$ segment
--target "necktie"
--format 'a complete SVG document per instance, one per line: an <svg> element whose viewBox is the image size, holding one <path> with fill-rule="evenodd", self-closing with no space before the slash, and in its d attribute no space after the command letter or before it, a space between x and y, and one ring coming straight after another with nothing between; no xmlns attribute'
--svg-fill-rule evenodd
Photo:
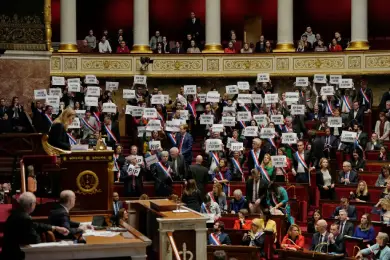
<svg viewBox="0 0 390 260"><path fill-rule="evenodd" d="M341 235L343 235L343 231L345 223L344 221L340 227L340 231L339 231Z"/></svg>
<svg viewBox="0 0 390 260"><path fill-rule="evenodd" d="M114 214L117 215L118 211L118 207L117 202L114 202Z"/></svg>
<svg viewBox="0 0 390 260"><path fill-rule="evenodd" d="M177 48L177 54L179 54L179 48Z"/></svg>
<svg viewBox="0 0 390 260"><path fill-rule="evenodd" d="M321 234L320 236L319 243L322 243L323 239L323 235Z"/></svg>
<svg viewBox="0 0 390 260"><path fill-rule="evenodd" d="M254 184L254 198L253 199L255 203L257 199L257 182L259 181L255 181Z"/></svg>

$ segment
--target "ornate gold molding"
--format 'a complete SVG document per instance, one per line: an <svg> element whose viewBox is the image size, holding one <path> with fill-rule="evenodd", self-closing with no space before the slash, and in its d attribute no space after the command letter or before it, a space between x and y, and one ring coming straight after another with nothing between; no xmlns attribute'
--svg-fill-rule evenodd
<svg viewBox="0 0 390 260"><path fill-rule="evenodd" d="M53 52L52 43L52 29L51 24L52 20L51 5L51 0L45 0L44 5L44 19L46 35L46 42L47 50L51 52Z"/></svg>

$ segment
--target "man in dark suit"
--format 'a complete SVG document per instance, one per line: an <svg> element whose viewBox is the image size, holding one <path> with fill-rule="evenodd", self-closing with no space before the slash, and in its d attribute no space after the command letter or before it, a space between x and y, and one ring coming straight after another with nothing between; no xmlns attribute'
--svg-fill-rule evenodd
<svg viewBox="0 0 390 260"><path fill-rule="evenodd" d="M247 166L248 164L248 170L251 172L252 169L257 168L260 166L266 153L265 149L263 149L261 148L262 142L262 140L258 138L254 138L252 142L252 148L249 152Z"/></svg>
<svg viewBox="0 0 390 260"><path fill-rule="evenodd" d="M143 179L145 176L144 164L138 165L137 162L137 154L136 156L137 151L135 151L134 147L136 148L138 147L132 146L132 152L135 153L128 156L125 163L122 167L120 175L120 179L123 183L124 187L124 195L127 197L139 197L143 192Z"/></svg>
<svg viewBox="0 0 390 260"><path fill-rule="evenodd" d="M332 213L332 218L339 219L340 217L340 210L342 210L346 211L347 214L346 219L349 220L354 221L357 219L357 215L355 206L349 204L349 199L344 197L345 198L341 198L340 202L340 206L336 207L336 208L333 214Z"/></svg>
<svg viewBox="0 0 390 260"><path fill-rule="evenodd" d="M43 107L43 103L42 105L41 101L31 102L32 119L32 123L37 133L42 133L42 125L44 120L43 115L44 110L42 109ZM1 110L0 112L1 113ZM0 116L1 118L1 115Z"/></svg>
<svg viewBox="0 0 390 260"><path fill-rule="evenodd" d="M361 79L361 87L357 94L357 100L364 111L369 112L371 111L371 109L373 101L373 93L371 89L367 87L367 80L365 79Z"/></svg>
<svg viewBox="0 0 390 260"><path fill-rule="evenodd" d="M381 146L382 146L382 142L378 139L378 137L377 133L372 133L371 139L369 143L368 141L365 147L365 151L369 151L380 150Z"/></svg>
<svg viewBox="0 0 390 260"><path fill-rule="evenodd" d="M338 147L338 140L335 136L331 134L331 130L328 126L326 129L325 127L325 136L322 136L321 139L324 145L323 147L324 154L326 158L330 158L330 155L332 151Z"/></svg>
<svg viewBox="0 0 390 260"><path fill-rule="evenodd" d="M41 129L42 133L48 133L53 123L54 118L52 113L53 107L48 105L49 106L46 106L44 111L42 111L41 115L42 119L41 124L39 127ZM34 115L35 117L35 114Z"/></svg>
<svg viewBox="0 0 390 260"><path fill-rule="evenodd" d="M114 192L113 195L113 218L116 219L119 211L122 207L123 209L123 202L119 200L119 194L116 192Z"/></svg>
<svg viewBox="0 0 390 260"><path fill-rule="evenodd" d="M201 41L200 40L200 36L202 32L202 26L200 21L196 16L194 12L191 12L191 18L187 19L185 28L187 33L191 33L192 36L195 37L197 42Z"/></svg>
<svg viewBox="0 0 390 260"><path fill-rule="evenodd" d="M354 232L354 226L352 222L348 221L348 214L346 209L340 209L339 212L338 225L339 223L339 231L340 235L345 236L345 235L352 236ZM350 213L353 214L355 213Z"/></svg>
<svg viewBox="0 0 390 260"><path fill-rule="evenodd" d="M268 207L265 205L265 201L263 198L266 194L267 186L268 182L262 181L260 177L260 173L258 169L255 168L251 170L251 174L252 178L249 178L246 183L246 198L249 204L249 210L251 214L258 213L260 212L262 207Z"/></svg>
<svg viewBox="0 0 390 260"><path fill-rule="evenodd" d="M341 185L342 184L348 185L352 184L354 185L358 183L358 174L354 171L352 169L351 163L347 161L344 161L343 164L343 170L339 172L339 176L338 181Z"/></svg>
<svg viewBox="0 0 390 260"><path fill-rule="evenodd" d="M47 231L55 231L66 236L69 232L69 230L63 227L54 226L41 223L34 223L30 215L34 211L36 204L36 198L34 194L29 192L25 192L19 196L19 208L12 211L4 226L4 237L3 241L1 259L6 259L21 260L25 259L25 254L20 248L21 245L37 244L41 242L40 238L40 234Z"/></svg>
<svg viewBox="0 0 390 260"><path fill-rule="evenodd" d="M321 219L322 220L318 220L316 225L317 231L318 232L314 234L312 238L312 243L310 249L311 251L322 252L327 252L328 240L329 234L327 231L327 223L325 220Z"/></svg>
<svg viewBox="0 0 390 260"><path fill-rule="evenodd" d="M354 147L354 149L358 149L362 150L366 147L368 139L368 134L364 132L363 131L363 125L359 124L358 125L354 125L354 129L357 133L358 143L361 147L362 148L360 149L360 147Z"/></svg>
<svg viewBox="0 0 390 260"><path fill-rule="evenodd" d="M355 123L359 124L363 124L364 122L364 109L360 107L358 100L353 103L353 109L350 111L348 119L350 126L351 126Z"/></svg>
<svg viewBox="0 0 390 260"><path fill-rule="evenodd" d="M296 181L300 183L308 183L309 181L309 175L311 171L315 169L316 168L310 165L317 165L317 162L314 156L313 157L311 151L304 150L304 145L303 141L298 141L297 145L297 149L298 151L293 154L293 167L292 172L295 177L296 175Z"/></svg>
<svg viewBox="0 0 390 260"><path fill-rule="evenodd" d="M328 251L330 253L344 254L345 253L344 240L343 236L339 231L340 228L339 224L335 223L333 223L330 228L330 233L328 237L329 244Z"/></svg>
<svg viewBox="0 0 390 260"><path fill-rule="evenodd" d="M80 225L80 223L71 221L70 218L69 212L74 206L76 197L74 192L70 190L65 190L60 193L60 198L59 202L56 206L50 213L49 218L49 222L53 225L63 227L69 230L69 234L65 235L61 234L62 233L55 232L55 236L61 239L74 239L76 235L80 235L87 229L93 229L92 225Z"/></svg>
<svg viewBox="0 0 390 260"><path fill-rule="evenodd" d="M194 179L196 182L197 187L199 190L203 199L204 195L205 197L205 186L208 182L210 177L209 176L208 169L202 165L203 159L204 158L200 155L199 154L196 158L196 164L194 165L190 165L189 168L189 173L187 179Z"/></svg>
<svg viewBox="0 0 390 260"><path fill-rule="evenodd" d="M0 118L2 118L7 111L8 109L6 105L6 103L4 98L1 98L0 101Z"/></svg>
<svg viewBox="0 0 390 260"><path fill-rule="evenodd" d="M178 153L180 152L179 151L177 147L174 147L170 149L170 159L169 161L171 162L172 166L174 180L180 181L182 180L186 180L188 174L187 171L187 165L185 164L185 160L183 155Z"/></svg>
<svg viewBox="0 0 390 260"><path fill-rule="evenodd" d="M161 160L160 162L154 164L150 167L151 169L152 176L154 177L155 181L155 188L156 196L169 197L172 193L173 173L172 166L171 162L168 161L169 154L167 151L163 151L160 156Z"/></svg>
<svg viewBox="0 0 390 260"><path fill-rule="evenodd" d="M106 144L109 146L114 148L116 144L120 142L120 137L119 128L117 124L112 122L111 117L107 115L107 116L104 117L104 123L101 129L101 131L102 135L106 135Z"/></svg>
<svg viewBox="0 0 390 260"><path fill-rule="evenodd" d="M208 240L208 245L231 245L231 241L229 235L226 233L224 233L224 224L222 221L218 221L214 223L214 228L213 233L210 234Z"/></svg>
<svg viewBox="0 0 390 260"><path fill-rule="evenodd" d="M183 155L184 157L185 163L187 168L192 162L192 149L193 139L191 135L187 132L188 128L188 124L184 124L180 126L180 131L176 136L176 140L177 148L179 149L179 153Z"/></svg>
<svg viewBox="0 0 390 260"><path fill-rule="evenodd" d="M176 41L175 43L175 47L170 50L170 54L182 54L186 53L186 49L185 51L181 46L179 41Z"/></svg>

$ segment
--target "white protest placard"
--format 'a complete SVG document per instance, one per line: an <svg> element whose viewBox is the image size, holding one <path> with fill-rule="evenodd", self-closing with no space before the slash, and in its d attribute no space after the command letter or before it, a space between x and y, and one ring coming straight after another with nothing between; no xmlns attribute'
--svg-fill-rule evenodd
<svg viewBox="0 0 390 260"><path fill-rule="evenodd" d="M258 74L257 75L257 82L268 82L270 81L270 77L269 73L260 73Z"/></svg>
<svg viewBox="0 0 390 260"><path fill-rule="evenodd" d="M236 142L238 142L232 139L233 138L228 137L226 146L229 150L231 147L231 143Z"/></svg>
<svg viewBox="0 0 390 260"><path fill-rule="evenodd" d="M147 77L148 76L140 75L135 75L134 78L134 84L137 84L146 85Z"/></svg>
<svg viewBox="0 0 390 260"><path fill-rule="evenodd" d="M266 104L269 104L278 103L279 100L278 95L279 94L265 94L265 98L264 99Z"/></svg>
<svg viewBox="0 0 390 260"><path fill-rule="evenodd" d="M256 126L249 126L245 127L245 128L243 132L244 136L246 136L257 137L258 135L258 127Z"/></svg>
<svg viewBox="0 0 390 260"><path fill-rule="evenodd" d="M230 146L230 150L233 151L242 151L243 149L243 143L239 142L232 142Z"/></svg>
<svg viewBox="0 0 390 260"><path fill-rule="evenodd" d="M223 132L224 128L223 124L213 124L212 127L212 132L216 132L215 133L219 132L219 133Z"/></svg>
<svg viewBox="0 0 390 260"><path fill-rule="evenodd" d="M111 91L117 91L119 87L119 82L106 82L106 90L113 92Z"/></svg>
<svg viewBox="0 0 390 260"><path fill-rule="evenodd" d="M88 86L87 88L87 92L86 96L100 97L100 87L96 87Z"/></svg>
<svg viewBox="0 0 390 260"><path fill-rule="evenodd" d="M230 126L234 127L236 123L236 119L235 117L227 116L223 116L222 118L222 122L223 126Z"/></svg>
<svg viewBox="0 0 390 260"><path fill-rule="evenodd" d="M282 144L296 144L298 140L297 138L297 134L295 133L282 133Z"/></svg>
<svg viewBox="0 0 390 260"><path fill-rule="evenodd" d="M97 79L95 75L86 75L85 78L85 84L98 84L98 83Z"/></svg>
<svg viewBox="0 0 390 260"><path fill-rule="evenodd" d="M223 149L223 147L222 140L218 139L207 139L205 143L206 150L207 154L209 151L222 151Z"/></svg>
<svg viewBox="0 0 390 260"><path fill-rule="evenodd" d="M295 85L298 87L304 87L309 85L309 82L308 77L296 77L296 80Z"/></svg>
<svg viewBox="0 0 390 260"><path fill-rule="evenodd" d="M106 102L108 103L103 103L103 113L116 113L117 111L117 107L114 103L110 103Z"/></svg>
<svg viewBox="0 0 390 260"><path fill-rule="evenodd" d="M213 124L214 122L214 115L210 115L202 114L200 116L200 124L202 125L206 125Z"/></svg>
<svg viewBox="0 0 390 260"><path fill-rule="evenodd" d="M133 165L129 165L128 169L127 170L128 176L137 176L135 177L139 176L141 169L140 167L136 167Z"/></svg>
<svg viewBox="0 0 390 260"><path fill-rule="evenodd" d="M340 79L339 82L339 88L352 88L353 86L353 80L351 79Z"/></svg>
<svg viewBox="0 0 390 260"><path fill-rule="evenodd" d="M137 165L142 165L144 161L144 160L143 156L138 156L137 154L136 159Z"/></svg>
<svg viewBox="0 0 390 260"><path fill-rule="evenodd" d="M136 98L135 90L129 89L123 89L123 98L126 99L132 99Z"/></svg>
<svg viewBox="0 0 390 260"><path fill-rule="evenodd" d="M341 78L342 80L342 76L340 75L332 75L328 76L330 77L329 83L332 84L339 84L340 80Z"/></svg>
<svg viewBox="0 0 390 260"><path fill-rule="evenodd" d="M80 78L71 78L67 79L67 83L69 86L69 83L81 83L81 82Z"/></svg>
<svg viewBox="0 0 390 260"><path fill-rule="evenodd" d="M236 85L230 85L226 86L226 93L229 94L238 94L239 92L238 86Z"/></svg>
<svg viewBox="0 0 390 260"><path fill-rule="evenodd" d="M174 120L170 121L166 121L165 126L165 131L172 132L179 132L180 130L180 120Z"/></svg>
<svg viewBox="0 0 390 260"><path fill-rule="evenodd" d="M241 81L237 82L238 89L241 90L249 90L250 88L249 82L247 81Z"/></svg>
<svg viewBox="0 0 390 260"><path fill-rule="evenodd" d="M180 116L180 118L185 118L187 121L189 118L189 111L187 110L179 110Z"/></svg>
<svg viewBox="0 0 390 260"><path fill-rule="evenodd" d="M86 96L84 102L85 100L85 105L88 106L92 106L97 107L98 105L98 97L90 97Z"/></svg>
<svg viewBox="0 0 390 260"><path fill-rule="evenodd" d="M146 157L145 158L145 162L148 167L149 167L153 164L158 163L159 161L156 154Z"/></svg>
<svg viewBox="0 0 390 260"><path fill-rule="evenodd" d="M297 105L293 104L292 106L291 104L291 114L294 115L304 115L305 113L305 105Z"/></svg>
<svg viewBox="0 0 390 260"><path fill-rule="evenodd" d="M278 155L274 156L271 156L272 166L277 167L286 167L287 165L287 160L285 155Z"/></svg>
<svg viewBox="0 0 390 260"><path fill-rule="evenodd" d="M343 142L350 143L354 143L356 139L357 135L357 132L348 131L344 131L344 129L341 134L341 141Z"/></svg>
<svg viewBox="0 0 390 260"><path fill-rule="evenodd" d="M245 121L243 122L251 121L252 117L251 112L243 111L238 111L237 114L237 120L240 121Z"/></svg>
<svg viewBox="0 0 390 260"><path fill-rule="evenodd" d="M144 109L143 107L134 106L128 105L126 105L126 109L125 114L131 115L135 117L139 117L143 115Z"/></svg>
<svg viewBox="0 0 390 260"><path fill-rule="evenodd" d="M275 133L275 128L261 128L260 135L261 138L273 138Z"/></svg>
<svg viewBox="0 0 390 260"><path fill-rule="evenodd" d="M52 85L55 86L65 86L65 78L63 77L59 77L53 76L52 79Z"/></svg>
<svg viewBox="0 0 390 260"><path fill-rule="evenodd" d="M284 125L284 119L283 115L271 115L270 121L274 123L276 125Z"/></svg>
<svg viewBox="0 0 390 260"><path fill-rule="evenodd" d="M58 107L59 107L60 101L60 97L58 96L53 96L47 95L46 98L46 105L49 105L55 107L53 106Z"/></svg>
<svg viewBox="0 0 390 260"><path fill-rule="evenodd" d="M216 91L210 91L207 93L206 102L219 102L220 100L220 93Z"/></svg>
<svg viewBox="0 0 390 260"><path fill-rule="evenodd" d="M81 86L80 82L73 82L69 83L69 81L67 85L68 87L68 91L71 92L80 92Z"/></svg>
<svg viewBox="0 0 390 260"><path fill-rule="evenodd" d="M84 117L84 116L86 112L86 110L75 110L75 112L77 116Z"/></svg>
<svg viewBox="0 0 390 260"><path fill-rule="evenodd" d="M146 118L157 118L157 110L154 108L144 108L144 112L143 117Z"/></svg>
<svg viewBox="0 0 390 260"><path fill-rule="evenodd" d="M138 133L138 137L143 137L144 135L144 134L148 137L152 136L151 135L151 132L150 131L146 131L146 127L144 126L138 126L137 129Z"/></svg>
<svg viewBox="0 0 390 260"><path fill-rule="evenodd" d="M161 122L160 120L152 119L151 121L150 119L146 126L146 131L158 131L162 130Z"/></svg>
<svg viewBox="0 0 390 260"><path fill-rule="evenodd" d="M184 94L187 95L196 95L196 87L197 89L196 85L184 85Z"/></svg>
<svg viewBox="0 0 390 260"><path fill-rule="evenodd" d="M253 115L253 119L256 121L258 126L264 126L268 125L268 119L266 114L261 114L259 115Z"/></svg>
<svg viewBox="0 0 390 260"><path fill-rule="evenodd" d="M231 107L227 106L224 106L223 109L223 113L235 114L234 115L236 114L236 108L232 106Z"/></svg>
<svg viewBox="0 0 390 260"><path fill-rule="evenodd" d="M328 126L331 127L342 127L342 118L340 117L328 117L327 122Z"/></svg>
<svg viewBox="0 0 390 260"><path fill-rule="evenodd" d="M68 127L70 129L79 129L81 127L80 123L80 119L77 117L75 117L72 122Z"/></svg>
<svg viewBox="0 0 390 260"><path fill-rule="evenodd" d="M59 96L61 99L62 95L62 89L60 88L50 88L49 91L49 95L52 96Z"/></svg>
<svg viewBox="0 0 390 260"><path fill-rule="evenodd" d="M202 104L206 102L206 98L207 94L197 94L197 95L199 99L200 103L202 103Z"/></svg>
<svg viewBox="0 0 390 260"><path fill-rule="evenodd" d="M286 92L285 95L285 101L288 102L297 102L299 99L299 92Z"/></svg>
<svg viewBox="0 0 390 260"><path fill-rule="evenodd" d="M153 151L158 150L161 148L161 142L159 141L150 141L149 144L149 149Z"/></svg>
<svg viewBox="0 0 390 260"><path fill-rule="evenodd" d="M320 95L323 96L333 96L334 94L334 87L332 86L325 86L321 87Z"/></svg>
<svg viewBox="0 0 390 260"><path fill-rule="evenodd" d="M325 83L326 85L327 81L327 78L325 74L314 74L314 77L313 82L316 83Z"/></svg>
<svg viewBox="0 0 390 260"><path fill-rule="evenodd" d="M165 103L165 99L164 95L152 95L151 100L151 104L157 104L164 105Z"/></svg>
<svg viewBox="0 0 390 260"><path fill-rule="evenodd" d="M46 99L47 94L47 90L45 89L37 89L35 90L34 91L34 99L37 100L41 100Z"/></svg>
<svg viewBox="0 0 390 260"><path fill-rule="evenodd" d="M170 100L170 96L168 95L163 95L164 97L164 104L168 104Z"/></svg>
<svg viewBox="0 0 390 260"><path fill-rule="evenodd" d="M238 103L243 104L251 104L252 102L252 98L251 100L252 94L238 94L237 101Z"/></svg>
<svg viewBox="0 0 390 260"><path fill-rule="evenodd" d="M253 94L251 95L252 101L254 104L262 104L263 102L263 98L261 94Z"/></svg>

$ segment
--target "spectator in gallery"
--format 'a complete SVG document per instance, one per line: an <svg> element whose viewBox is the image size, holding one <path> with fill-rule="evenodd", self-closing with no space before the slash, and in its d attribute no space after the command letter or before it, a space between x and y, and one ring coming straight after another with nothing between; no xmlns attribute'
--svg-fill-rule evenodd
<svg viewBox="0 0 390 260"><path fill-rule="evenodd" d="M241 49L241 43L237 41L237 37L235 32L233 30L231 33L230 43L231 41L233 44L233 48L235 49L235 53L239 53Z"/></svg>
<svg viewBox="0 0 390 260"><path fill-rule="evenodd" d="M268 41L267 39L265 48L264 52L267 53L272 53L273 51L273 50L271 46L271 44L269 40Z"/></svg>
<svg viewBox="0 0 390 260"><path fill-rule="evenodd" d="M317 33L315 36L315 40L313 44L313 48L315 49L318 45L319 40L323 40L322 39L321 35Z"/></svg>
<svg viewBox="0 0 390 260"><path fill-rule="evenodd" d="M172 54L183 54L187 52L181 47L181 45L179 41L178 41L175 42L175 47L171 49L169 53Z"/></svg>
<svg viewBox="0 0 390 260"><path fill-rule="evenodd" d="M244 45L240 52L243 54L246 53L246 54L251 53L253 53L253 50L250 48L248 43L244 43Z"/></svg>
<svg viewBox="0 0 390 260"><path fill-rule="evenodd" d="M227 53L232 54L236 53L236 51L234 47L234 44L231 40L228 44L228 46L229 47L225 48L224 53Z"/></svg>
<svg viewBox="0 0 390 260"><path fill-rule="evenodd" d="M200 19L197 18L195 13L193 12L190 13L190 17L191 18L187 19L185 28L187 33L191 34L199 43L202 27L200 20Z"/></svg>
<svg viewBox="0 0 390 260"><path fill-rule="evenodd" d="M306 31L302 34L301 38L303 39L305 36L307 40L310 44L311 47L316 40L316 37L314 33L313 34L312 29L309 25L306 29Z"/></svg>
<svg viewBox="0 0 390 260"><path fill-rule="evenodd" d="M94 35L93 30L90 30L88 35L85 37L85 41L86 40L88 45L91 49L95 49L96 47L97 41L95 36Z"/></svg>
<svg viewBox="0 0 390 260"><path fill-rule="evenodd" d="M116 53L119 54L128 54L130 52L128 47L126 45L125 41L121 41L120 44L121 45L117 47Z"/></svg>
<svg viewBox="0 0 390 260"><path fill-rule="evenodd" d="M378 119L375 125L375 132L379 139L380 140L389 140L390 130L390 122L387 120L385 112L380 112L379 115L379 121Z"/></svg>
<svg viewBox="0 0 390 260"><path fill-rule="evenodd" d="M260 41L256 43L255 51L256 53L260 53L265 52L265 39L264 35L261 35L259 40Z"/></svg>
<svg viewBox="0 0 390 260"><path fill-rule="evenodd" d="M339 45L336 39L332 39L332 41L329 47L329 51L332 52L341 52L342 50L342 49L341 45Z"/></svg>
<svg viewBox="0 0 390 260"><path fill-rule="evenodd" d="M112 48L115 50L119 47L122 41L124 41L124 40L123 36L119 36L112 45Z"/></svg>
<svg viewBox="0 0 390 260"><path fill-rule="evenodd" d="M103 36L99 44L99 52L102 53L112 53L112 50L109 42L106 37L107 36Z"/></svg>
<svg viewBox="0 0 390 260"><path fill-rule="evenodd" d="M107 29L104 29L103 32L102 37L105 36L107 41L110 43L110 47L112 44L112 40Z"/></svg>
<svg viewBox="0 0 390 260"><path fill-rule="evenodd" d="M126 40L124 35L123 29L119 29L118 31L117 40L119 44L120 44L120 43L122 40L126 42L127 38Z"/></svg>
<svg viewBox="0 0 390 260"><path fill-rule="evenodd" d="M341 37L341 36L340 32L337 32L336 30L335 34L335 38L339 46L340 45L343 51L344 50L348 47L349 42L348 44L348 40L345 39Z"/></svg>
<svg viewBox="0 0 390 260"><path fill-rule="evenodd" d="M303 43L303 45L307 51L312 51L313 47L312 48L312 44L309 40L308 42L308 38L307 35L302 35L301 39Z"/></svg>
<svg viewBox="0 0 390 260"><path fill-rule="evenodd" d="M163 47L163 46L162 42L158 42L157 45L156 49L153 51L153 53L158 54L164 54Z"/></svg>
<svg viewBox="0 0 390 260"><path fill-rule="evenodd" d="M78 52L81 53L89 53L93 52L93 48L91 48L87 41L88 40L84 40L83 39L82 44L78 49Z"/></svg>
<svg viewBox="0 0 390 260"><path fill-rule="evenodd" d="M316 52L327 52L328 50L328 49L324 44L323 40L321 39L320 38L317 42L317 45L314 50Z"/></svg>
<svg viewBox="0 0 390 260"><path fill-rule="evenodd" d="M187 34L186 39L184 41L182 46L186 53L188 49L189 48L191 47L191 41L194 40L195 40L193 36L191 34Z"/></svg>
<svg viewBox="0 0 390 260"><path fill-rule="evenodd" d="M163 51L164 53L168 53L170 52L169 43L167 40L166 36L163 36L162 39Z"/></svg>
<svg viewBox="0 0 390 260"><path fill-rule="evenodd" d="M160 31L156 31L154 36L151 37L150 42L150 47L152 51L155 51L157 47L157 43L160 42L162 42L162 36L160 35Z"/></svg>
<svg viewBox="0 0 390 260"><path fill-rule="evenodd" d="M196 43L195 40L191 40L191 46L187 49L187 53L201 53L200 49L198 48Z"/></svg>
<svg viewBox="0 0 390 260"><path fill-rule="evenodd" d="M303 40L300 40L298 43L298 45L296 51L297 52L307 52L310 51L306 48L304 43Z"/></svg>

